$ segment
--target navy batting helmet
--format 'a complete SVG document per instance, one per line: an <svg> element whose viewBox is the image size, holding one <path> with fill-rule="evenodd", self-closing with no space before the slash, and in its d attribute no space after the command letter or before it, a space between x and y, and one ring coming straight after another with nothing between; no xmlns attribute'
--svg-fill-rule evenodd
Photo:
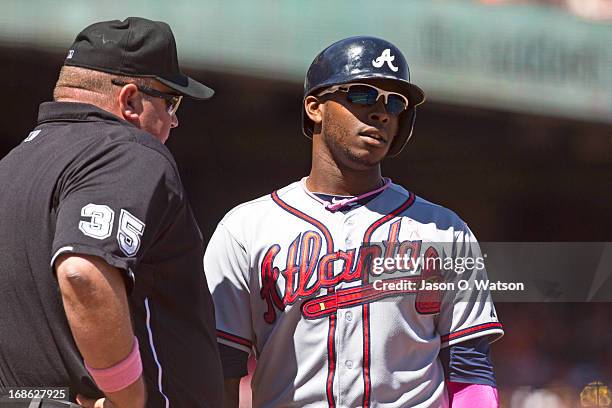
<svg viewBox="0 0 612 408"><path fill-rule="evenodd" d="M388 152L388 156L394 156L399 154L411 136L416 116L416 107L425 101L425 93L417 86L410 83L410 74L408 65L400 50L388 41L374 37L362 36L357 36L341 40L331 45L318 54L310 66L305 79L303 102L306 97L331 86L353 82L375 80L384 87L386 83L392 89L404 94L409 100L409 108L399 115L399 130ZM306 136L312 139L314 123L308 118L302 106L303 131Z"/></svg>

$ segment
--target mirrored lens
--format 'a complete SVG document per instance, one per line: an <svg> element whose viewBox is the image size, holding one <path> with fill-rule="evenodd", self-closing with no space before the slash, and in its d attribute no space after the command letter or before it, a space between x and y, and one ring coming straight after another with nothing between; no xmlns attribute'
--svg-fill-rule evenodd
<svg viewBox="0 0 612 408"><path fill-rule="evenodd" d="M366 105L374 105L376 102L379 94L376 89L368 86L362 85L354 85L356 86L351 86L348 92L348 100L351 102Z"/></svg>
<svg viewBox="0 0 612 408"><path fill-rule="evenodd" d="M375 104L381 94L379 92L376 88L365 85L354 85L349 88L347 97L350 102L370 106ZM407 104L405 98L398 94L389 93L385 107L388 113L395 115L398 115L407 108Z"/></svg>
<svg viewBox="0 0 612 408"><path fill-rule="evenodd" d="M387 112L393 115L398 115L407 108L406 101L402 97L398 95L390 94L388 97L386 107Z"/></svg>

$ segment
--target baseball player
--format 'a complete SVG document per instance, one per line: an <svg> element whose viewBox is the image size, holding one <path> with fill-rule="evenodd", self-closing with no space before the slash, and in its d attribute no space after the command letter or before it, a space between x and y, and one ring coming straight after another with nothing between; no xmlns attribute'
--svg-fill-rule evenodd
<svg viewBox="0 0 612 408"><path fill-rule="evenodd" d="M303 106L303 131L312 141L312 167L308 176L270 194L232 209L220 222L205 252L204 267L215 304L217 332L225 378L226 406L238 406L238 380L246 374L247 355L253 352L258 361L252 381L254 407L497 407L497 395L488 344L504 333L486 292L466 291L461 298L456 291L420 290L421 285L438 282L443 276L446 283L486 278L485 269L473 267L469 272L442 271L439 265L424 263L401 274L402 267L387 266L383 273L374 271L379 259L435 259L480 256L477 240L465 223L454 212L425 200L380 175L382 159L399 154L411 135L417 107L426 99L422 89L410 83L408 64L399 49L385 40L360 36L338 41L321 52L313 61L305 78ZM409 281L400 291L387 288Z"/></svg>
<svg viewBox="0 0 612 408"><path fill-rule="evenodd" d="M31 387L24 396L58 398L64 401L33 400L20 406L51 407L67 406L76 401L87 407L219 407L222 403L222 373L215 333L212 298L207 288L202 266L203 242L172 156L164 145L172 128L178 125L176 112L183 97L208 100L214 91L185 75L179 70L175 40L169 25L132 16L124 21L107 21L93 24L78 34L68 53L54 91L54 101L41 104L36 128L0 162L0 300L0 397L18 396L16 387ZM47 393L50 387L66 388L61 392Z"/></svg>

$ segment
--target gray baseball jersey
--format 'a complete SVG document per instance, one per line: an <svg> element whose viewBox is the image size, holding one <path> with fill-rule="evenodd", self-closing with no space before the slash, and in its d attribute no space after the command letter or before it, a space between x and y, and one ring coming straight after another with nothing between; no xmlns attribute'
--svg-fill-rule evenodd
<svg viewBox="0 0 612 408"><path fill-rule="evenodd" d="M241 205L230 211L219 224L208 246L204 259L205 272L215 304L218 341L246 352L255 352L257 365L252 381L254 407L441 407L448 406L443 369L437 355L442 347L488 334L492 340L504 334L491 302L486 300L489 291L470 291L467 298L458 299L456 291L381 290L381 280L398 283L397 273L387 270L381 276L371 272L374 258L391 258L400 253L429 256L480 256L479 246L467 225L452 211L431 203L394 184L367 203L344 211L330 211L307 189L304 181L294 183L269 195ZM452 275L449 280L486 278L486 271L481 269ZM423 266L405 280L428 280L435 272Z"/></svg>

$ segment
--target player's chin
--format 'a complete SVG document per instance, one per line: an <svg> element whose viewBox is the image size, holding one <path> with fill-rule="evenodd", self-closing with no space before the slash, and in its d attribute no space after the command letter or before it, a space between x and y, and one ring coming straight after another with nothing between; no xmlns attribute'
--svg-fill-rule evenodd
<svg viewBox="0 0 612 408"><path fill-rule="evenodd" d="M348 152L348 155L351 162L355 168L363 169L367 169L379 165L385 157L388 149L379 149L358 148L354 149L350 149Z"/></svg>

